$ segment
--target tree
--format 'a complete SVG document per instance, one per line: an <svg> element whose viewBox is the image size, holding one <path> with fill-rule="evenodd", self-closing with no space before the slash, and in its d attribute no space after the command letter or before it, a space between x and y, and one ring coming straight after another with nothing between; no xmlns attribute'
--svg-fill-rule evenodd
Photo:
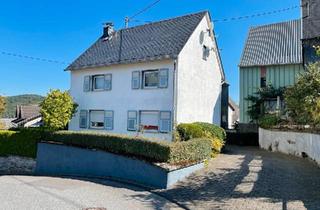
<svg viewBox="0 0 320 210"><path fill-rule="evenodd" d="M288 112L289 115L294 122L299 124L308 125L312 125L314 126L320 124L320 117L319 113L320 109L320 63L310 64L307 68L306 72L299 77L297 81L293 86L288 88L285 93L285 100Z"/></svg>
<svg viewBox="0 0 320 210"><path fill-rule="evenodd" d="M5 104L6 106L5 98L1 96L0 97L0 117L5 110Z"/></svg>
<svg viewBox="0 0 320 210"><path fill-rule="evenodd" d="M40 111L42 115L45 127L56 130L65 128L65 127L72 117L72 115L76 112L77 104L74 103L72 98L68 92L67 91L63 92L59 90L51 90L48 94L44 100L40 105L41 107L41 111Z"/></svg>
<svg viewBox="0 0 320 210"><path fill-rule="evenodd" d="M266 114L269 110L266 110L265 105L264 107L264 102L270 100L276 100L279 96L281 101L282 100L285 89L284 87L276 88L270 85L267 86L262 88L259 88L257 92L253 95L249 95L245 100L251 102L247 112L250 117L252 121L256 122Z"/></svg>

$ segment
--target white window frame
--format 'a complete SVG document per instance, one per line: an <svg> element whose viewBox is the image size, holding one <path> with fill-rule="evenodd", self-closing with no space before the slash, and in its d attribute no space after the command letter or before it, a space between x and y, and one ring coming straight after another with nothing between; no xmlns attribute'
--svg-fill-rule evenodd
<svg viewBox="0 0 320 210"><path fill-rule="evenodd" d="M143 80L142 78L143 83L142 85L143 89L155 89L159 87L159 69L155 69L153 70L147 70L143 71ZM152 73L156 73L158 74L157 78L158 80L156 85L154 86L146 86L146 75L150 74L154 74Z"/></svg>
<svg viewBox="0 0 320 210"><path fill-rule="evenodd" d="M105 127L105 115L104 110L90 110L89 113L89 127L90 129L103 130ZM103 112L103 122L102 120L103 125L98 127L99 126L92 126L91 115L92 111L93 112L96 111Z"/></svg>
<svg viewBox="0 0 320 210"><path fill-rule="evenodd" d="M95 75L93 76L92 77L92 81L93 79L92 86L92 90L95 91L102 91L105 89L104 85L105 87L105 76L103 75ZM103 80L103 87L101 88L96 88L95 86L97 77L98 78L102 78Z"/></svg>

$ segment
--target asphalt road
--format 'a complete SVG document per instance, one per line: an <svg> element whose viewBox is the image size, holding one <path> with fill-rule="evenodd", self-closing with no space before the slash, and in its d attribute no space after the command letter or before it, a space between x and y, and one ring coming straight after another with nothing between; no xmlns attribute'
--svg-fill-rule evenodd
<svg viewBox="0 0 320 210"><path fill-rule="evenodd" d="M28 209L37 210L72 210L101 208L101 210L120 210L122 209L129 210L140 209L138 210L149 209L179 209L179 207L162 197L139 188L134 187L110 181L103 181L99 180L93 181L88 181L72 179L44 177L24 176L0 176L0 209L9 210L24 210Z"/></svg>

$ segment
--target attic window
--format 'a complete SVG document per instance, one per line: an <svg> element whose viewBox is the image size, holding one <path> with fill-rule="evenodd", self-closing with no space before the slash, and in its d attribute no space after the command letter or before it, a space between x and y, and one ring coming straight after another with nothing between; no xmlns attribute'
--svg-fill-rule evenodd
<svg viewBox="0 0 320 210"><path fill-rule="evenodd" d="M209 47L208 47L205 45L203 45L203 57L202 55L203 60L207 60L207 58L208 58L210 54L210 50Z"/></svg>

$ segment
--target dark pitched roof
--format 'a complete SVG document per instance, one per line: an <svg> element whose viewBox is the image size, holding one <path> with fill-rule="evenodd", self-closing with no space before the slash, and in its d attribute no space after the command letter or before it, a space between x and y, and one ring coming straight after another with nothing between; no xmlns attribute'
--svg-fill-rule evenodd
<svg viewBox="0 0 320 210"><path fill-rule="evenodd" d="M284 22L251 28L248 36L242 56L239 66L241 67L252 66L276 65L283 64L293 64L302 63L303 59L302 60L301 28L301 24L300 20L294 20L292 21Z"/></svg>
<svg viewBox="0 0 320 210"><path fill-rule="evenodd" d="M18 124L24 123L37 118L41 116L40 112L40 108L39 105L19 105L21 106L17 106L16 115L16 119L12 121L13 123Z"/></svg>
<svg viewBox="0 0 320 210"><path fill-rule="evenodd" d="M91 67L106 66L116 64L134 63L137 62L157 60L167 59L171 58L172 59L176 58L184 46L195 29L203 18L208 12L206 11L197 13L143 25L125 29L121 29L114 34L111 40L105 41L101 37L87 50L69 66L68 65L67 70L76 70Z"/></svg>

